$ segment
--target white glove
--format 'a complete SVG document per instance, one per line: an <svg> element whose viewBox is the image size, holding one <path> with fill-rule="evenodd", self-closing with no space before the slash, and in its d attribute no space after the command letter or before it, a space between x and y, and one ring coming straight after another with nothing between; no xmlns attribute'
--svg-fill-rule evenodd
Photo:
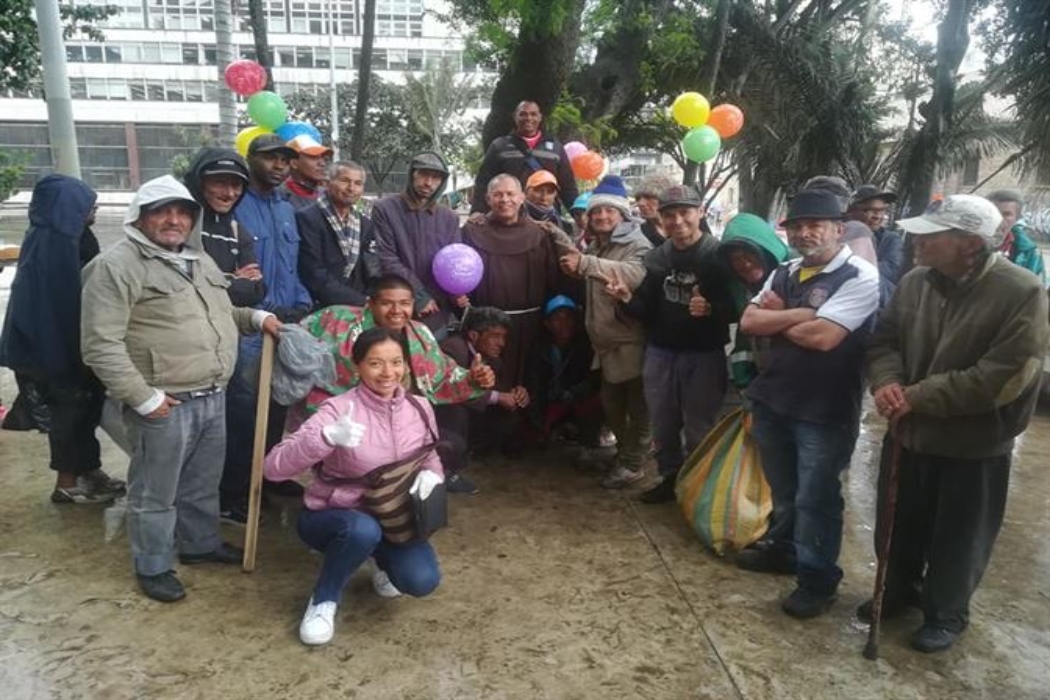
<svg viewBox="0 0 1050 700"><path fill-rule="evenodd" d="M354 403L350 402L348 410L333 423L327 425L322 428L322 436L328 444L335 447L353 448L361 444L367 427L363 424L353 421Z"/></svg>
<svg viewBox="0 0 1050 700"><path fill-rule="evenodd" d="M433 490L435 486L444 482L444 478L436 473L427 469L423 469L419 473L409 491L410 495L414 495L418 494L421 500L426 500Z"/></svg>

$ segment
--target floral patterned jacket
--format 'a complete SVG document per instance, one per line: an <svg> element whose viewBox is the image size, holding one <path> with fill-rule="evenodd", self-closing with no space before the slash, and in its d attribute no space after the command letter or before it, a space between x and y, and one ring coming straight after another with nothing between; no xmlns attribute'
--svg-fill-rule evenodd
<svg viewBox="0 0 1050 700"><path fill-rule="evenodd" d="M470 380L469 371L459 366L455 360L444 354L429 328L420 322L411 321L405 329L411 375L406 373L407 388L423 396L432 404L448 404L464 402L486 395L487 391L479 387ZM313 335L328 344L336 359L336 380L334 384L314 387L305 399L306 414L313 414L322 402L333 396L341 394L358 384L359 378L351 357L354 340L364 331L376 326L374 317L369 308L336 305L327 307L304 318L300 324Z"/></svg>

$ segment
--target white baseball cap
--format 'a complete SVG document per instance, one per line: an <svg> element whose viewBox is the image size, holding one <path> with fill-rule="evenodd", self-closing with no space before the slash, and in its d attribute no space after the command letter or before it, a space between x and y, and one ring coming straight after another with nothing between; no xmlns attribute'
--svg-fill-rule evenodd
<svg viewBox="0 0 1050 700"><path fill-rule="evenodd" d="M956 229L991 240L995 238L1002 218L996 206L988 200L980 196L965 194L947 196L939 206L920 216L896 221L898 227L909 233L918 235L931 234Z"/></svg>
<svg viewBox="0 0 1050 700"><path fill-rule="evenodd" d="M332 151L317 141L311 136L307 134L301 134L288 141L286 145L294 150L297 154L304 154L312 156L322 156L330 154Z"/></svg>

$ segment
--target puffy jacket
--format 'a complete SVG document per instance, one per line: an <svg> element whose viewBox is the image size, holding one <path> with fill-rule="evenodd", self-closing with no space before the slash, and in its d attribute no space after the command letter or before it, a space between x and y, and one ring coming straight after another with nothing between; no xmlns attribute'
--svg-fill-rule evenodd
<svg viewBox="0 0 1050 700"><path fill-rule="evenodd" d="M437 427L433 409L427 401L419 397L408 398L401 388L392 399L382 398L363 385L321 403L317 412L297 430L272 449L266 456L264 471L266 478L273 480L288 480L321 462L325 477L332 479L362 477L377 468L410 457L422 447L437 442ZM359 504L365 490L362 484L333 484L314 478L306 488L303 504L311 511L329 508L352 509ZM361 444L355 448L332 447L323 438L323 428L347 414L354 421L365 426ZM433 449L423 461L422 467L443 476L443 470L437 451Z"/></svg>
<svg viewBox="0 0 1050 700"><path fill-rule="evenodd" d="M263 301L256 307L274 312L283 321L296 321L308 312L313 305L309 293L298 277L298 254L300 242L294 208L275 190L266 195L260 194L249 187L234 211L235 218L252 236L266 291Z"/></svg>
<svg viewBox="0 0 1050 700"><path fill-rule="evenodd" d="M106 387L110 396L146 414L151 402L159 403L157 390L176 393L226 385L233 371L237 350L238 330L247 334L256 330L252 310L233 307L227 293L228 281L208 255L187 245L179 254L157 246L133 225L138 219L142 205L174 197L189 198L188 190L170 174L143 184L131 202L124 219L125 238L96 258L83 272L83 307L81 331L84 360ZM182 271L182 262L188 262L191 270L189 276Z"/></svg>
<svg viewBox="0 0 1050 700"><path fill-rule="evenodd" d="M98 251L97 241L85 224L96 201L96 193L81 180L61 175L47 175L35 186L29 210L30 224L21 247L19 264L12 285L0 345L0 364L22 372L34 372L53 378L72 377L83 371L80 348L80 324L81 302L80 270Z"/></svg>
<svg viewBox="0 0 1050 700"><path fill-rule="evenodd" d="M559 197L566 211L570 209L579 194L570 161L560 141L543 133L535 149L530 149L522 137L512 133L495 139L487 149L475 181L472 211L488 212L489 208L486 199L488 183L496 174L505 173L518 178L524 188L529 176L541 168L549 171L555 175L558 181Z"/></svg>
<svg viewBox="0 0 1050 700"><path fill-rule="evenodd" d="M641 375L646 335L642 322L630 316L615 299L603 291L607 281L614 273L631 291L637 288L645 276L644 257L652 246L642 233L638 221L620 223L607 240L596 238L581 257L578 273L586 282L585 325L595 351L599 358L603 377L607 382L620 383Z"/></svg>
<svg viewBox="0 0 1050 700"><path fill-rule="evenodd" d="M749 287L733 273L732 292L738 319L752 299L761 290L768 276L789 256L789 248L776 234L773 227L759 217L751 214L739 214L728 223L717 251L729 268L729 253L734 249L742 249L758 256L763 261L765 273L761 282ZM755 338L744 333L737 327L730 359L731 379L735 387L744 388L756 377L762 364L762 352L768 349L769 339Z"/></svg>
<svg viewBox="0 0 1050 700"><path fill-rule="evenodd" d="M206 166L220 161L226 161L241 172L246 181L249 175L247 165L233 149L206 147L199 151L184 178L184 183L193 197L202 207L202 223L199 243L193 242L194 246L207 252L230 281L229 294L234 305L240 307L255 307L263 301L265 294L264 280L251 280L234 277L233 272L246 265L257 263L252 235L235 220L233 211L243 198L246 188L228 213L221 214L211 209L204 197L200 172Z"/></svg>

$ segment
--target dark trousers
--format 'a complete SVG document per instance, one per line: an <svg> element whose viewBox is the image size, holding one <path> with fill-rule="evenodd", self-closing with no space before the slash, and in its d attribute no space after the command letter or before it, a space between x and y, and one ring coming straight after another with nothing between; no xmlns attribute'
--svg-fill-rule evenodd
<svg viewBox="0 0 1050 700"><path fill-rule="evenodd" d="M43 400L50 409L51 417L48 435L50 450L50 468L55 471L81 475L101 467L100 446L95 434L100 422L105 393L103 386L92 376L82 376L74 378L61 380L36 379L36 383Z"/></svg>
<svg viewBox="0 0 1050 700"><path fill-rule="evenodd" d="M445 471L450 474L460 473L468 464L468 440L470 424L469 410L464 404L443 404L433 406L439 433L438 453Z"/></svg>
<svg viewBox="0 0 1050 700"><path fill-rule="evenodd" d="M910 590L921 590L924 615L927 624L962 632L968 623L970 600L984 573L1003 519L1008 487L1011 458L1009 454L975 460L959 459L917 454L901 447L897 501L890 556L888 561L886 596L906 596ZM876 544L886 524L882 518L889 463L892 458L892 438L887 434L882 447Z"/></svg>

